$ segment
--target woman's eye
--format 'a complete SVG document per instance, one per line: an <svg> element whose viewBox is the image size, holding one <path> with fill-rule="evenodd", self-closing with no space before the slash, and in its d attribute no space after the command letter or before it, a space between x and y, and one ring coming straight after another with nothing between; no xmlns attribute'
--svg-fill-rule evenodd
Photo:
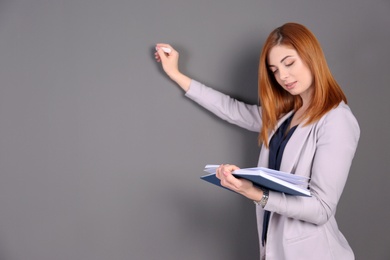
<svg viewBox="0 0 390 260"><path fill-rule="evenodd" d="M291 62L285 65L288 67L289 67L295 63L293 62Z"/></svg>
<svg viewBox="0 0 390 260"><path fill-rule="evenodd" d="M274 74L279 70L275 69L277 70L272 70L270 71Z"/></svg>

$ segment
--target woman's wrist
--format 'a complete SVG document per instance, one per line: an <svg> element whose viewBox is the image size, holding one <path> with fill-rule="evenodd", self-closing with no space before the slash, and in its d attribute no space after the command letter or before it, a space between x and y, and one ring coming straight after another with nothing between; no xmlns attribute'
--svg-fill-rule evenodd
<svg viewBox="0 0 390 260"><path fill-rule="evenodd" d="M191 79L185 75L181 73L179 71L175 73L174 73L171 75L169 75L172 80L174 81L186 92L188 91L191 83Z"/></svg>
<svg viewBox="0 0 390 260"><path fill-rule="evenodd" d="M254 185L251 189L246 192L245 196L249 199L255 201L260 201L262 199L263 195L263 190L255 186Z"/></svg>
<svg viewBox="0 0 390 260"><path fill-rule="evenodd" d="M258 188L254 186L252 191L249 192L247 197L252 200L255 204L260 206L263 208L264 208L268 201L269 194L269 190L265 188Z"/></svg>

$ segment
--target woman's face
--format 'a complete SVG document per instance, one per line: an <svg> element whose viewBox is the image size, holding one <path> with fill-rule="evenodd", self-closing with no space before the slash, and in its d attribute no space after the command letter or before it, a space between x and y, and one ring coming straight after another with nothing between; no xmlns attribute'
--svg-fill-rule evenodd
<svg viewBox="0 0 390 260"><path fill-rule="evenodd" d="M293 95L300 95L303 100L310 100L311 96L313 81L313 77L311 72L307 65L303 61L298 54L294 48L283 45L277 45L271 49L268 56L268 60L269 68L273 73L277 82L288 92Z"/></svg>

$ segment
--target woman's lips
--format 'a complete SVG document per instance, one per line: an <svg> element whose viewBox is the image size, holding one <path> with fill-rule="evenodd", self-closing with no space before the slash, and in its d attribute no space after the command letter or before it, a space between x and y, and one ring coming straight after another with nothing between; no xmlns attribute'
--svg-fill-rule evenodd
<svg viewBox="0 0 390 260"><path fill-rule="evenodd" d="M296 83L296 81L291 83L285 84L285 87L290 90L291 89L295 87Z"/></svg>

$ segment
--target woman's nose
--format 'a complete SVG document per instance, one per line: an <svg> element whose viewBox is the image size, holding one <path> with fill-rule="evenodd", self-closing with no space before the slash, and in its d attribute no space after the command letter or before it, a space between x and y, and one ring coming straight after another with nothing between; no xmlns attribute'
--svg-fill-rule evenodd
<svg viewBox="0 0 390 260"><path fill-rule="evenodd" d="M279 69L279 75L282 80L287 79L289 75L288 71L285 69Z"/></svg>

